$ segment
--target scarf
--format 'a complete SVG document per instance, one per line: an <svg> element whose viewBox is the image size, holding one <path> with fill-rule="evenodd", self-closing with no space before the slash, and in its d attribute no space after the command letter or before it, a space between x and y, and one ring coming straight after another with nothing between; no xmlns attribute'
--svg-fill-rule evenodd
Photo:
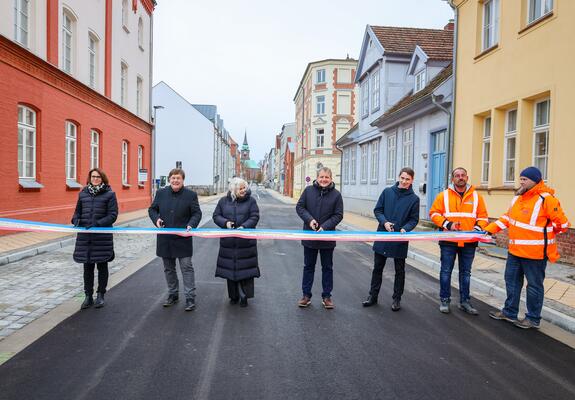
<svg viewBox="0 0 575 400"><path fill-rule="evenodd" d="M88 192L89 192L91 196L95 197L97 195L101 192L102 192L105 186L106 185L102 183L102 184L95 186L90 183L88 185Z"/></svg>

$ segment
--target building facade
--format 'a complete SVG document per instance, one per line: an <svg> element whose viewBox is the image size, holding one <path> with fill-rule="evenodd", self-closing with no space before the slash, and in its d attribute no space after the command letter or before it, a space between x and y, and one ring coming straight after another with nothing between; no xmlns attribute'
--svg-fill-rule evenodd
<svg viewBox="0 0 575 400"><path fill-rule="evenodd" d="M0 217L68 223L73 212L79 190L85 185L89 169L98 166L106 172L118 197L120 212L148 207L151 197L150 177L145 172L150 170L152 128L150 110L153 11L156 2L150 0L129 1L34 0L0 2L0 83L3 92L0 101L0 132L3 142L0 152L0 178L8 192L0 203Z"/></svg>
<svg viewBox="0 0 575 400"><path fill-rule="evenodd" d="M296 136L296 123L287 123L282 126L282 130L279 136L279 155L280 161L278 178L279 176L279 182L278 191L283 194L288 193L293 193L293 172L294 166L288 164L286 169L285 159L286 161L286 153L289 147L288 143L295 144ZM285 176L290 172L292 175L292 179L288 182ZM292 153L294 150L293 145L292 147ZM292 185L292 188L287 186Z"/></svg>
<svg viewBox="0 0 575 400"><path fill-rule="evenodd" d="M548 185L554 188L570 220L575 221L575 190L568 175L575 139L571 132L575 123L573 92L575 88L575 77L572 72L574 57L572 39L575 35L575 2L562 0L472 1L453 1L458 11L458 25L456 57L456 95L453 160L455 166L460 165L468 169L471 179L486 200L490 217L497 217L507 209L517 187L520 170L532 164L540 168ZM568 234L558 236L560 250L567 259L575 261L575 236L571 228Z"/></svg>
<svg viewBox="0 0 575 400"><path fill-rule="evenodd" d="M309 63L303 75L293 100L295 105L296 127L296 139L294 155L294 186L293 195L299 197L304 188L316 178L317 171L323 166L331 168L335 184L339 187L340 183L340 167L341 159L340 152L336 145L336 141L352 127L357 119L357 111L356 106L357 90L355 80L357 60L348 59L328 59Z"/></svg>

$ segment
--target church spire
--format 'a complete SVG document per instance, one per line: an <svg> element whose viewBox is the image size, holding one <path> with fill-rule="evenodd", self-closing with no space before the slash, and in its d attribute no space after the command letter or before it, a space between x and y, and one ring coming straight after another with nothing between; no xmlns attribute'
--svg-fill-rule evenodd
<svg viewBox="0 0 575 400"><path fill-rule="evenodd" d="M243 145L244 146L248 146L247 137L247 130L245 130Z"/></svg>

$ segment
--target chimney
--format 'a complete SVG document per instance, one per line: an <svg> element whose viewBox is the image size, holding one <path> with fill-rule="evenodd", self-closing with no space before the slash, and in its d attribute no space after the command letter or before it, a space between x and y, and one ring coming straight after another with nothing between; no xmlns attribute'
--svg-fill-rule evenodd
<svg viewBox="0 0 575 400"><path fill-rule="evenodd" d="M454 19L450 19L446 25L444 26L444 30L449 31L454 31Z"/></svg>

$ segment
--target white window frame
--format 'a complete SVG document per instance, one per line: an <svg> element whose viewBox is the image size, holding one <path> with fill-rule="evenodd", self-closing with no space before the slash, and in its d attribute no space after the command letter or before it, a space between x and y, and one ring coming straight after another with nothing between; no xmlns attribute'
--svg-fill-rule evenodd
<svg viewBox="0 0 575 400"><path fill-rule="evenodd" d="M370 180L372 184L378 184L379 168L379 153L380 141L381 140L377 139L372 141L370 146L371 150L370 169L370 174L371 180Z"/></svg>
<svg viewBox="0 0 575 400"><path fill-rule="evenodd" d="M408 167L413 168L413 161L414 139L414 127L410 127L403 130L402 135L402 167Z"/></svg>
<svg viewBox="0 0 575 400"><path fill-rule="evenodd" d="M128 24L129 20L129 4L128 0L122 0L122 25L126 32L129 32Z"/></svg>
<svg viewBox="0 0 575 400"><path fill-rule="evenodd" d="M121 78L120 93L121 97L120 98L120 102L122 106L127 107L128 93L128 65L124 62L122 60L121 65Z"/></svg>
<svg viewBox="0 0 575 400"><path fill-rule="evenodd" d="M350 184L356 184L357 168L357 145L352 145L352 147L350 153Z"/></svg>
<svg viewBox="0 0 575 400"><path fill-rule="evenodd" d="M319 115L324 115L326 107L325 106L325 96L323 95L316 97L316 114Z"/></svg>
<svg viewBox="0 0 575 400"><path fill-rule="evenodd" d="M482 184L487 185L489 180L490 170L490 161L492 129L492 117L486 117L483 122L482 147L482 159L481 182Z"/></svg>
<svg viewBox="0 0 575 400"><path fill-rule="evenodd" d="M517 109L513 109L506 112L505 132L504 139L504 154L503 177L504 184L510 185L515 183L515 179L517 152ZM509 155L510 142L514 142L513 149L514 147L514 152L512 156ZM511 124L512 120L510 116L514 115L514 123Z"/></svg>
<svg viewBox="0 0 575 400"><path fill-rule="evenodd" d="M326 83L326 70L324 69L320 69L316 70L316 84Z"/></svg>
<svg viewBox="0 0 575 400"><path fill-rule="evenodd" d="M379 110L380 106L380 68L374 71L371 77L371 94L372 112Z"/></svg>
<svg viewBox="0 0 575 400"><path fill-rule="evenodd" d="M416 73L414 81L414 93L416 93L423 89L426 85L426 70L424 67L422 70L417 73Z"/></svg>
<svg viewBox="0 0 575 400"><path fill-rule="evenodd" d="M122 164L122 184L124 185L128 185L128 162L129 150L128 143L125 139L122 142L122 156L121 160Z"/></svg>
<svg viewBox="0 0 575 400"><path fill-rule="evenodd" d="M362 106L362 118L368 117L369 113L369 85L370 79L366 77L364 81L361 84Z"/></svg>
<svg viewBox="0 0 575 400"><path fill-rule="evenodd" d="M27 48L29 48L30 30L30 0L14 0L14 40L18 43Z"/></svg>
<svg viewBox="0 0 575 400"><path fill-rule="evenodd" d="M136 114L141 117L143 110L143 78L140 76L137 77L136 94Z"/></svg>
<svg viewBox="0 0 575 400"><path fill-rule="evenodd" d="M142 145L138 145L138 168L137 175L135 176L139 176L139 172L142 168L143 170L143 147ZM143 181L140 181L140 183L143 183Z"/></svg>
<svg viewBox="0 0 575 400"><path fill-rule="evenodd" d="M100 157L99 151L100 145L100 133L95 130L91 130L90 154L90 168L98 168L101 166L99 165Z"/></svg>
<svg viewBox="0 0 575 400"><path fill-rule="evenodd" d="M141 51L144 51L144 26L143 19L140 17L138 21L138 45Z"/></svg>
<svg viewBox="0 0 575 400"><path fill-rule="evenodd" d="M550 108L551 104L550 99L545 99L536 102L533 109L534 113L533 126L533 165L537 166L541 171L543 180L547 181L548 177L549 142L550 122ZM537 137L540 135L544 135L545 143L545 154L537 154ZM544 103L547 103L547 112L545 116L546 121L538 121L538 106Z"/></svg>
<svg viewBox="0 0 575 400"><path fill-rule="evenodd" d="M396 145L397 138L396 133L387 136L387 157L386 180L388 184L392 184L395 180L396 176L395 172L396 168L396 152L397 154Z"/></svg>
<svg viewBox="0 0 575 400"><path fill-rule="evenodd" d="M32 180L36 178L36 149L37 115L33 109L19 104L18 109L18 168L19 178ZM31 160L28 159L27 148L31 148ZM28 169L26 167L30 164L30 173L27 173ZM31 120L27 120L29 116Z"/></svg>
<svg viewBox="0 0 575 400"><path fill-rule="evenodd" d="M77 156L78 126L74 123L70 121L66 121L65 126L65 163L66 179L76 181L77 177Z"/></svg>
<svg viewBox="0 0 575 400"><path fill-rule="evenodd" d="M369 143L363 143L365 144L360 144L360 183L367 183L368 179L368 157Z"/></svg>
<svg viewBox="0 0 575 400"><path fill-rule="evenodd" d="M89 86L95 89L97 87L98 57L97 59L98 51L98 40L93 34L89 33L88 38L89 65Z"/></svg>
<svg viewBox="0 0 575 400"><path fill-rule="evenodd" d="M65 9L64 9L62 17L62 70L69 74L73 74L74 64L74 45L75 25L74 27L75 21L71 14Z"/></svg>
<svg viewBox="0 0 575 400"><path fill-rule="evenodd" d="M316 131L316 148L324 148L325 146L325 132L324 128L318 128L314 131Z"/></svg>
<svg viewBox="0 0 575 400"><path fill-rule="evenodd" d="M482 51L486 50L494 46L498 43L499 29L499 0L486 0L483 4L482 40Z"/></svg>
<svg viewBox="0 0 575 400"><path fill-rule="evenodd" d="M540 0L539 8L535 8L535 2L539 0L527 0L528 2L527 23L529 24L534 22L542 18L553 11L554 7L553 0Z"/></svg>

